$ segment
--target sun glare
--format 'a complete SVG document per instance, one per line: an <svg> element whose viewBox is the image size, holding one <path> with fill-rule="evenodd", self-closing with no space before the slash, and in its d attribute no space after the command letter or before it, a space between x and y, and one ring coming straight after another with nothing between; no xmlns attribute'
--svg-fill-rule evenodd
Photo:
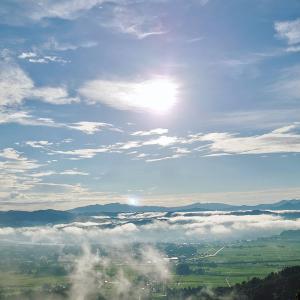
<svg viewBox="0 0 300 300"><path fill-rule="evenodd" d="M178 88L177 84L169 78L157 78L152 80L148 80L141 83L136 86L135 95L136 104L143 109L147 109L156 113L165 113L169 111L175 104L177 100Z"/></svg>
<svg viewBox="0 0 300 300"><path fill-rule="evenodd" d="M127 199L127 203L130 205L134 205L135 206L139 205L139 199L137 197L133 196L129 196Z"/></svg>

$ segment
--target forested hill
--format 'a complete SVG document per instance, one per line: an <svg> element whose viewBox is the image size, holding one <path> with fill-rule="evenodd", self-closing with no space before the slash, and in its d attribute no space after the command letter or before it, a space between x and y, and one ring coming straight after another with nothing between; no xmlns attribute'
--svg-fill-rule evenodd
<svg viewBox="0 0 300 300"><path fill-rule="evenodd" d="M266 277L262 279L257 278L253 278L249 281L241 283L229 288L217 288L213 290L209 290L206 288L188 288L180 290L167 290L168 300L187 300L185 299L194 300L271 300L300 300L300 266L294 266L292 267L288 267L277 273L271 273Z"/></svg>

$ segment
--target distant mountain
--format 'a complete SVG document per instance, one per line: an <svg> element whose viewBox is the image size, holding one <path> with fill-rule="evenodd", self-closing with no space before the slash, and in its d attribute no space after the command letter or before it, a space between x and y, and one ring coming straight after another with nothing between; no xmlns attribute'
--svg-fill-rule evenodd
<svg viewBox="0 0 300 300"><path fill-rule="evenodd" d="M190 205L175 207L149 206L135 206L126 204L114 203L106 204L102 205L98 204L81 207L69 210L68 212L75 214L82 214L86 215L104 213L126 213L159 212L180 212L203 211L230 211L253 210L257 211L260 210L300 210L300 200L285 200L270 204L262 204L250 206L244 205L232 205L220 203L195 203Z"/></svg>
<svg viewBox="0 0 300 300"><path fill-rule="evenodd" d="M287 231L283 231L280 235L280 238L287 239L294 239L292 240L300 239L300 230L285 230Z"/></svg>
<svg viewBox="0 0 300 300"><path fill-rule="evenodd" d="M253 209L266 210L264 209L271 210L300 210L300 200L292 199L294 200L283 200L275 203L269 204L263 204L252 206L241 206L242 208L245 207L249 209Z"/></svg>
<svg viewBox="0 0 300 300"><path fill-rule="evenodd" d="M263 204L251 206L241 205L232 205L220 203L195 203L190 205L175 207L149 206L135 206L126 204L114 203L99 205L101 204L92 205L71 209L66 211L50 210L42 210L30 212L26 211L0 211L0 227L7 226L17 227L22 226L31 226L64 223L68 223L77 220L85 220L88 216L105 214L113 216L119 213L135 213L158 212L165 212L169 213L180 212L187 212L220 211L230 211L237 215L250 214L254 215L265 214L275 214L270 211L273 210L287 210L284 214L286 218L294 219L300 216L299 212L292 212L292 210L300 210L300 200L285 200L271 204ZM249 211L246 213L243 211Z"/></svg>
<svg viewBox="0 0 300 300"><path fill-rule="evenodd" d="M98 204L86 206L68 210L68 212L75 214L82 214L87 215L101 213L132 213L155 212L180 212L203 211L226 211L239 210L239 206L234 206L226 204L218 203L195 203L190 205L175 207L151 206L136 206L125 204L115 203L106 204L102 205Z"/></svg>
<svg viewBox="0 0 300 300"><path fill-rule="evenodd" d="M69 210L67 211L74 214L81 214L88 215L98 213L125 213L146 212L158 212L167 211L167 208L158 206L135 206L126 204L114 203L109 203L111 204L106 204L102 205L98 204L81 207Z"/></svg>
<svg viewBox="0 0 300 300"><path fill-rule="evenodd" d="M70 213L65 211L49 210L40 210L38 211L29 212L27 211L8 211L6 212L0 211L0 226L9 226L14 227L25 226L29 226L44 225L49 223L54 224L65 222L69 222L74 219L74 215Z"/></svg>

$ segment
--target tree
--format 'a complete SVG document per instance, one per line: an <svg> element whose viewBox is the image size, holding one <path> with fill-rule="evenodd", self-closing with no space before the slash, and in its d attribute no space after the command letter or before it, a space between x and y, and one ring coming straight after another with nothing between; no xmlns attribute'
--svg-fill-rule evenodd
<svg viewBox="0 0 300 300"><path fill-rule="evenodd" d="M176 274L181 275L188 275L192 273L190 268L188 264L184 263L179 263L176 267Z"/></svg>

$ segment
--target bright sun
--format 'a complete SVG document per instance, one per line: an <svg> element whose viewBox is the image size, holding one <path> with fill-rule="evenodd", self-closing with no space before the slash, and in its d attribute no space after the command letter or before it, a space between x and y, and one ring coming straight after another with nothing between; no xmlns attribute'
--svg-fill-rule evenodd
<svg viewBox="0 0 300 300"><path fill-rule="evenodd" d="M95 103L99 102L121 110L146 111L161 114L167 113L176 104L179 92L179 86L177 82L171 78L166 76L155 76L148 79L136 81L121 81L95 80L90 82L81 88L79 92L91 102L89 103Z"/></svg>
<svg viewBox="0 0 300 300"><path fill-rule="evenodd" d="M134 98L136 106L140 107L140 108L152 111L156 113L165 113L169 111L175 104L177 100L178 88L177 84L175 82L168 78L163 77L159 77L151 80L144 81L136 85L134 93Z"/></svg>

